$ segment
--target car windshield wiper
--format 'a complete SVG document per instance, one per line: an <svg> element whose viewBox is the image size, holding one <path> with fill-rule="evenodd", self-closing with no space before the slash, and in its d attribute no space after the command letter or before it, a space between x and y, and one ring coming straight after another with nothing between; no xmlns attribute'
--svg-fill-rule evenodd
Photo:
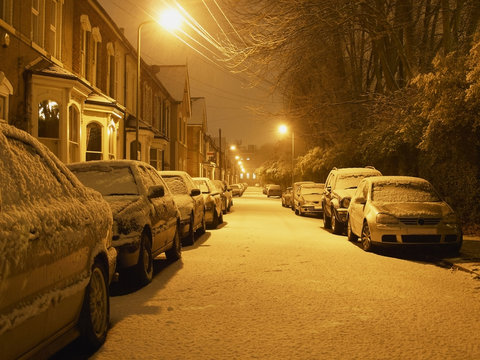
<svg viewBox="0 0 480 360"><path fill-rule="evenodd" d="M348 187L343 190L351 189L355 189L358 187L356 186L350 186L352 187Z"/></svg>
<svg viewBox="0 0 480 360"><path fill-rule="evenodd" d="M110 193L105 196L122 196L135 195L139 195L136 193Z"/></svg>

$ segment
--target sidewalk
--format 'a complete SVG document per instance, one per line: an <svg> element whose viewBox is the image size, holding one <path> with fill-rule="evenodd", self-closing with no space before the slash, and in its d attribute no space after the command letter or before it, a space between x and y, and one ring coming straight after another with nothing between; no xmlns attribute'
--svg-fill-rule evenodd
<svg viewBox="0 0 480 360"><path fill-rule="evenodd" d="M463 243L460 253L458 257L450 258L446 258L442 259L443 263L457 269L471 273L476 275L480 278L480 237L472 236L464 236Z"/></svg>

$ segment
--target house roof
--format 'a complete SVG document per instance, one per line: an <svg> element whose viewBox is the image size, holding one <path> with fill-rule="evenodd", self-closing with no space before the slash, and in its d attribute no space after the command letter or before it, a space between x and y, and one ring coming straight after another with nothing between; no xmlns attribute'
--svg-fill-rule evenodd
<svg viewBox="0 0 480 360"><path fill-rule="evenodd" d="M185 91L190 92L189 86L187 65L161 65L155 67L157 77L165 87L175 101L179 102L183 101Z"/></svg>
<svg viewBox="0 0 480 360"><path fill-rule="evenodd" d="M194 97L196 98L191 98L192 114L191 118L189 119L188 124L193 125L202 125L206 126L206 105L205 98L203 97Z"/></svg>

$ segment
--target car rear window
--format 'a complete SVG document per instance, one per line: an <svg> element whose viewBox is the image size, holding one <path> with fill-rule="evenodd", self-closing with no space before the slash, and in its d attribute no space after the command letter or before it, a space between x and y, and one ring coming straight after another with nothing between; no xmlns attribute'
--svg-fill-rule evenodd
<svg viewBox="0 0 480 360"><path fill-rule="evenodd" d="M72 169L73 172L84 185L92 188L100 192L103 196L124 195L138 195L139 191L130 167L120 167L102 166L90 169L86 168Z"/></svg>

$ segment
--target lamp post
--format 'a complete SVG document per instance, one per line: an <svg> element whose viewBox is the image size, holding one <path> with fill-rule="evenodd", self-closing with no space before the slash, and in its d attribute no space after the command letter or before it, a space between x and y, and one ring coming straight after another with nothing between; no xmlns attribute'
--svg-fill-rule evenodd
<svg viewBox="0 0 480 360"><path fill-rule="evenodd" d="M140 161L139 140L139 128L140 106L140 100L141 78L141 30L144 25L155 22L155 21L151 20L143 22L139 24L137 34L137 78L136 101L136 121L135 144L135 159Z"/></svg>
<svg viewBox="0 0 480 360"><path fill-rule="evenodd" d="M139 142L139 128L140 106L141 73L141 30L144 25L151 23L158 23L154 20L148 20L139 24L137 32L137 71L136 114L135 153L136 151L135 158L136 160L140 160ZM172 9L166 9L162 14L160 20L160 22L157 22L169 31L172 31L180 27L182 21L182 17L176 10Z"/></svg>
<svg viewBox="0 0 480 360"><path fill-rule="evenodd" d="M292 187L294 183L294 160L295 148L295 144L294 146L295 140L294 132L291 128L290 132L291 134L291 172L292 172L291 177ZM283 124L279 126L278 131L282 134L286 134L288 131L288 127L285 125Z"/></svg>

